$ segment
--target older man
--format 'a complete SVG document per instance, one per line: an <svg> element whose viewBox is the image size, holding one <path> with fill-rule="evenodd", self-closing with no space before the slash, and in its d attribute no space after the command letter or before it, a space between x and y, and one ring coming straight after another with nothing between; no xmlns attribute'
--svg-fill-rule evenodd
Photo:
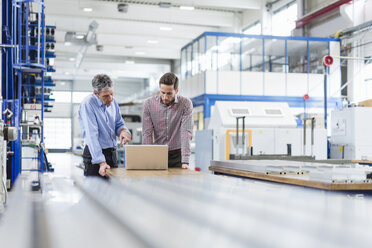
<svg viewBox="0 0 372 248"><path fill-rule="evenodd" d="M106 74L97 74L92 81L93 93L85 98L80 105L79 112L79 120L86 146L85 146L83 154L83 159L85 167L86 176L99 176L105 178L110 167L117 167L116 147L117 143L116 136L120 136L120 142L125 144L131 140L131 135L123 120L117 103L114 98L113 82L111 80Z"/></svg>
<svg viewBox="0 0 372 248"><path fill-rule="evenodd" d="M144 104L143 117L143 144L149 144L168 145L168 167L181 167L185 169L189 169L190 146L193 130L193 118L192 114L193 108L191 100L183 96L177 95L179 88L178 90L179 81L176 75L172 73L166 73L161 78L159 82L160 91L160 95L154 96L147 99Z"/></svg>

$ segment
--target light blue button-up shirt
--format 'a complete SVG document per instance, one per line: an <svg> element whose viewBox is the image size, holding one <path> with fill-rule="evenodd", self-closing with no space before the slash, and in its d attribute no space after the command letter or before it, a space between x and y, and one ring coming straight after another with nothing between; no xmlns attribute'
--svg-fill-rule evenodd
<svg viewBox="0 0 372 248"><path fill-rule="evenodd" d="M129 131L123 120L117 103L114 99L110 106L104 105L100 99L92 93L84 99L80 105L78 113L80 125L82 130L85 143L89 148L90 153L92 157L92 164L97 164L106 161L101 149L103 149L116 147L117 143L116 136L119 135L119 131L124 127L129 134Z"/></svg>

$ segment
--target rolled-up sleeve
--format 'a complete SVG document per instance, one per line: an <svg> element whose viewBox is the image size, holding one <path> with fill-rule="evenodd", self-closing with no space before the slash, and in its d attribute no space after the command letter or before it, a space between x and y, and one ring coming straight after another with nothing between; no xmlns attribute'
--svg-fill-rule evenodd
<svg viewBox="0 0 372 248"><path fill-rule="evenodd" d="M191 151L191 142L193 131L193 116L192 111L193 113L193 108L191 100L187 99L184 110L182 114L181 121L181 145L182 163L189 163L189 159Z"/></svg>
<svg viewBox="0 0 372 248"><path fill-rule="evenodd" d="M142 137L143 135L142 143L145 144L153 144L153 138L154 126L151 118L149 106L150 104L148 99L147 101L145 101L143 110L142 127Z"/></svg>
<svg viewBox="0 0 372 248"><path fill-rule="evenodd" d="M81 127L82 127L85 138L86 143L88 146L90 153L92 157L92 164L98 164L102 162L106 161L104 156L102 152L102 149L98 141L99 132L96 117L93 110L92 106L88 103L84 103L80 105L79 112L79 119Z"/></svg>

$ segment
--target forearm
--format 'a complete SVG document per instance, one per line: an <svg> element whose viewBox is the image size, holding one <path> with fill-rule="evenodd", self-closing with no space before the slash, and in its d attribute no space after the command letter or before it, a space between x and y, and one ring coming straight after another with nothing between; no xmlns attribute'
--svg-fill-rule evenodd
<svg viewBox="0 0 372 248"><path fill-rule="evenodd" d="M193 131L193 120L192 109L193 109L191 101L189 101L188 104L185 109L184 113L182 117L181 126L181 145L182 163L189 163L189 159L191 151L191 143Z"/></svg>
<svg viewBox="0 0 372 248"><path fill-rule="evenodd" d="M153 144L153 138L154 128L151 117L150 112L149 114L148 106L145 105L144 108L143 116L142 131L142 143L145 144Z"/></svg>
<svg viewBox="0 0 372 248"><path fill-rule="evenodd" d="M189 163L189 160L191 152L191 144L192 134L191 132L187 132L182 135L181 136L181 157L182 155L181 162L184 163Z"/></svg>

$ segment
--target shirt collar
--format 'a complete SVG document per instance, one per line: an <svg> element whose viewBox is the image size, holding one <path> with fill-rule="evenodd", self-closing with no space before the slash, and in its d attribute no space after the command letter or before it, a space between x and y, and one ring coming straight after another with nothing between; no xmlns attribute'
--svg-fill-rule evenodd
<svg viewBox="0 0 372 248"><path fill-rule="evenodd" d="M178 98L178 94L175 95L175 99L173 103L173 104L177 104L179 102ZM161 99L160 95L156 96L158 97L159 104L160 103L164 105L166 106L167 105L163 104Z"/></svg>
<svg viewBox="0 0 372 248"><path fill-rule="evenodd" d="M105 106L101 100L98 98L100 97L98 97L93 93L95 99L99 107L105 107Z"/></svg>

